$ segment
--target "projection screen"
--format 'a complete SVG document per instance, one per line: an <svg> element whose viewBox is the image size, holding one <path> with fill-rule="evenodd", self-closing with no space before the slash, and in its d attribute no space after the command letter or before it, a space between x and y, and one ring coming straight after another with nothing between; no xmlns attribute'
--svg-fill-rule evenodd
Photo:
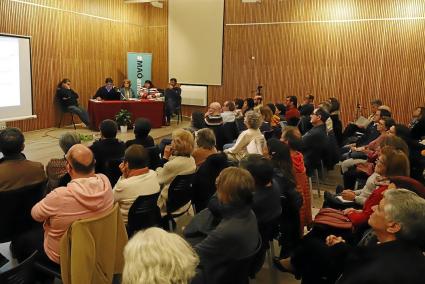
<svg viewBox="0 0 425 284"><path fill-rule="evenodd" d="M222 64L223 30L224 0L169 0L169 7L168 35L169 39L169 78L176 77L179 82L186 84L207 85L221 85L222 81Z"/></svg>
<svg viewBox="0 0 425 284"><path fill-rule="evenodd" d="M31 56L30 37L0 34L0 116L0 121L9 121L25 119L33 117L32 100L32 88L31 65Z"/></svg>

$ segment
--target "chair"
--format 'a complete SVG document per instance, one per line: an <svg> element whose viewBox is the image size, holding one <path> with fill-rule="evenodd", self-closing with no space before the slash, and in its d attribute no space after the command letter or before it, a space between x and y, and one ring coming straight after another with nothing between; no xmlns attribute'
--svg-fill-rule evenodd
<svg viewBox="0 0 425 284"><path fill-rule="evenodd" d="M11 269L0 274L0 283L5 284L17 284L15 283L23 284L27 284L34 283L34 262L38 251L35 251L26 259L15 267Z"/></svg>
<svg viewBox="0 0 425 284"><path fill-rule="evenodd" d="M156 193L151 195L140 196L136 199L132 205L129 210L128 217L127 233L129 238L135 233L140 230L145 229L151 227L161 227L161 217L160 210L157 204L159 193Z"/></svg>
<svg viewBox="0 0 425 284"><path fill-rule="evenodd" d="M62 278L63 283L112 283L113 275L117 273L122 273L123 265L123 250L128 239L119 209L118 204L115 204L114 208L99 216L91 218L74 221L67 231L61 239L60 247L61 263L59 272L57 267L49 266L43 263L36 262L35 266L38 270L60 279ZM113 263L107 263L112 260Z"/></svg>
<svg viewBox="0 0 425 284"><path fill-rule="evenodd" d="M263 134L266 140L268 140L272 138L275 132L275 130L272 130L268 131L264 131Z"/></svg>
<svg viewBox="0 0 425 284"><path fill-rule="evenodd" d="M170 231L173 231L173 226L172 221L173 219L182 215L188 211L180 213L173 213L186 204L191 202L193 193L192 187L192 183L194 174L189 174L187 175L180 175L176 176L169 186L168 191L168 198L166 204L167 213L166 217L169 222L169 227Z"/></svg>
<svg viewBox="0 0 425 284"><path fill-rule="evenodd" d="M32 227L35 222L31 216L31 208L43 198L46 182L35 184L18 189L7 191L0 191L0 243L10 241Z"/></svg>
<svg viewBox="0 0 425 284"><path fill-rule="evenodd" d="M60 119L59 123L58 128L61 126L64 114L69 113L71 115L71 119L74 129L75 130L76 130L76 126L74 120L74 114L68 110L65 106L64 107L56 96L55 101L55 102L61 113L60 115Z"/></svg>
<svg viewBox="0 0 425 284"><path fill-rule="evenodd" d="M110 182L112 187L114 187L122 173L119 167L119 166L122 161L122 159L110 159L103 161L99 161L99 166L97 170L97 172L105 174L108 178Z"/></svg>
<svg viewBox="0 0 425 284"><path fill-rule="evenodd" d="M229 264L226 272L223 276L222 280L225 280L224 284L225 283L249 284L249 278L255 278L255 274L262 268L257 266L257 257L261 252L262 244L262 240L260 235L259 237L258 243L255 250L249 255L243 258L235 260L234 262Z"/></svg>

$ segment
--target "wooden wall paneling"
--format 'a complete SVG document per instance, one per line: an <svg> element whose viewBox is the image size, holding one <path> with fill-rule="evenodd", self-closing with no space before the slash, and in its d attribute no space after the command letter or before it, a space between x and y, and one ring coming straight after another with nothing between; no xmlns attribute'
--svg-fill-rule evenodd
<svg viewBox="0 0 425 284"><path fill-rule="evenodd" d="M86 107L88 99L92 97L99 86L103 85L105 77L112 77L118 87L126 76L126 51L153 52L153 81L157 80L162 87L167 82L168 64L165 64L167 56L167 16L167 2L164 9L157 9L148 4L125 4L120 0L78 0L70 1L34 0L25 2L56 8L52 9L5 0L0 2L0 32L5 33L27 35L32 36L33 105L38 118L30 120L14 122L7 124L19 127L25 131L50 127L56 125L58 118L54 111L53 98L58 81L66 77L71 79L74 88L80 95L80 104ZM104 17L109 19L96 18Z"/></svg>
<svg viewBox="0 0 425 284"><path fill-rule="evenodd" d="M424 105L424 51L421 47L424 43L423 33L425 26L425 19L406 21L389 20L373 21L367 19L415 16L425 16L425 7L423 1L398 1L392 0L370 1L341 1L333 0L297 1L293 0L283 1L263 0L261 4L244 4L236 0L230 0L226 2L225 24L254 24L252 25L226 25L224 29L224 53L223 86L209 88L209 102L217 100L222 102L227 99L251 95L257 84L263 84L266 100L282 101L286 95L295 95L301 98L307 93L314 93L317 103L333 96L341 100L341 116L345 122L354 119L357 101L368 108L371 99L379 98L392 107L396 120L406 123L410 120L413 109L418 105ZM335 22L314 22L340 19L366 19L361 21ZM275 24L263 25L254 23L284 22ZM250 60L251 56L255 56L256 60ZM368 109L363 112L368 115Z"/></svg>

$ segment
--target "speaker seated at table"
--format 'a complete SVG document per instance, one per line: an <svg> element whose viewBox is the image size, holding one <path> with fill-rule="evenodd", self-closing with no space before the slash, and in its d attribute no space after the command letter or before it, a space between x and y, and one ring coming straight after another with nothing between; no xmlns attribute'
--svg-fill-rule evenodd
<svg viewBox="0 0 425 284"><path fill-rule="evenodd" d="M114 87L112 78L106 78L105 81L105 85L99 88L96 93L93 97L93 99L104 100L120 100L121 98L121 94L119 89L115 87Z"/></svg>

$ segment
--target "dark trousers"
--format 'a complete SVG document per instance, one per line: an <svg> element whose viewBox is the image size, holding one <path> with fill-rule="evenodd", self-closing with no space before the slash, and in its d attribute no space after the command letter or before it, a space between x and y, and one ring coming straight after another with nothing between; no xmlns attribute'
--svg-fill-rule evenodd
<svg viewBox="0 0 425 284"><path fill-rule="evenodd" d="M68 106L67 108L69 112L70 112L77 115L85 125L90 126L90 121L88 113L85 110L78 106Z"/></svg>
<svg viewBox="0 0 425 284"><path fill-rule="evenodd" d="M20 236L12 242L12 253L14 257L18 259L19 262L21 262L31 255L36 249L38 251L36 261L50 266L55 267L60 271L60 266L56 263L49 259L44 250L44 230L42 224L40 224L31 230Z"/></svg>

